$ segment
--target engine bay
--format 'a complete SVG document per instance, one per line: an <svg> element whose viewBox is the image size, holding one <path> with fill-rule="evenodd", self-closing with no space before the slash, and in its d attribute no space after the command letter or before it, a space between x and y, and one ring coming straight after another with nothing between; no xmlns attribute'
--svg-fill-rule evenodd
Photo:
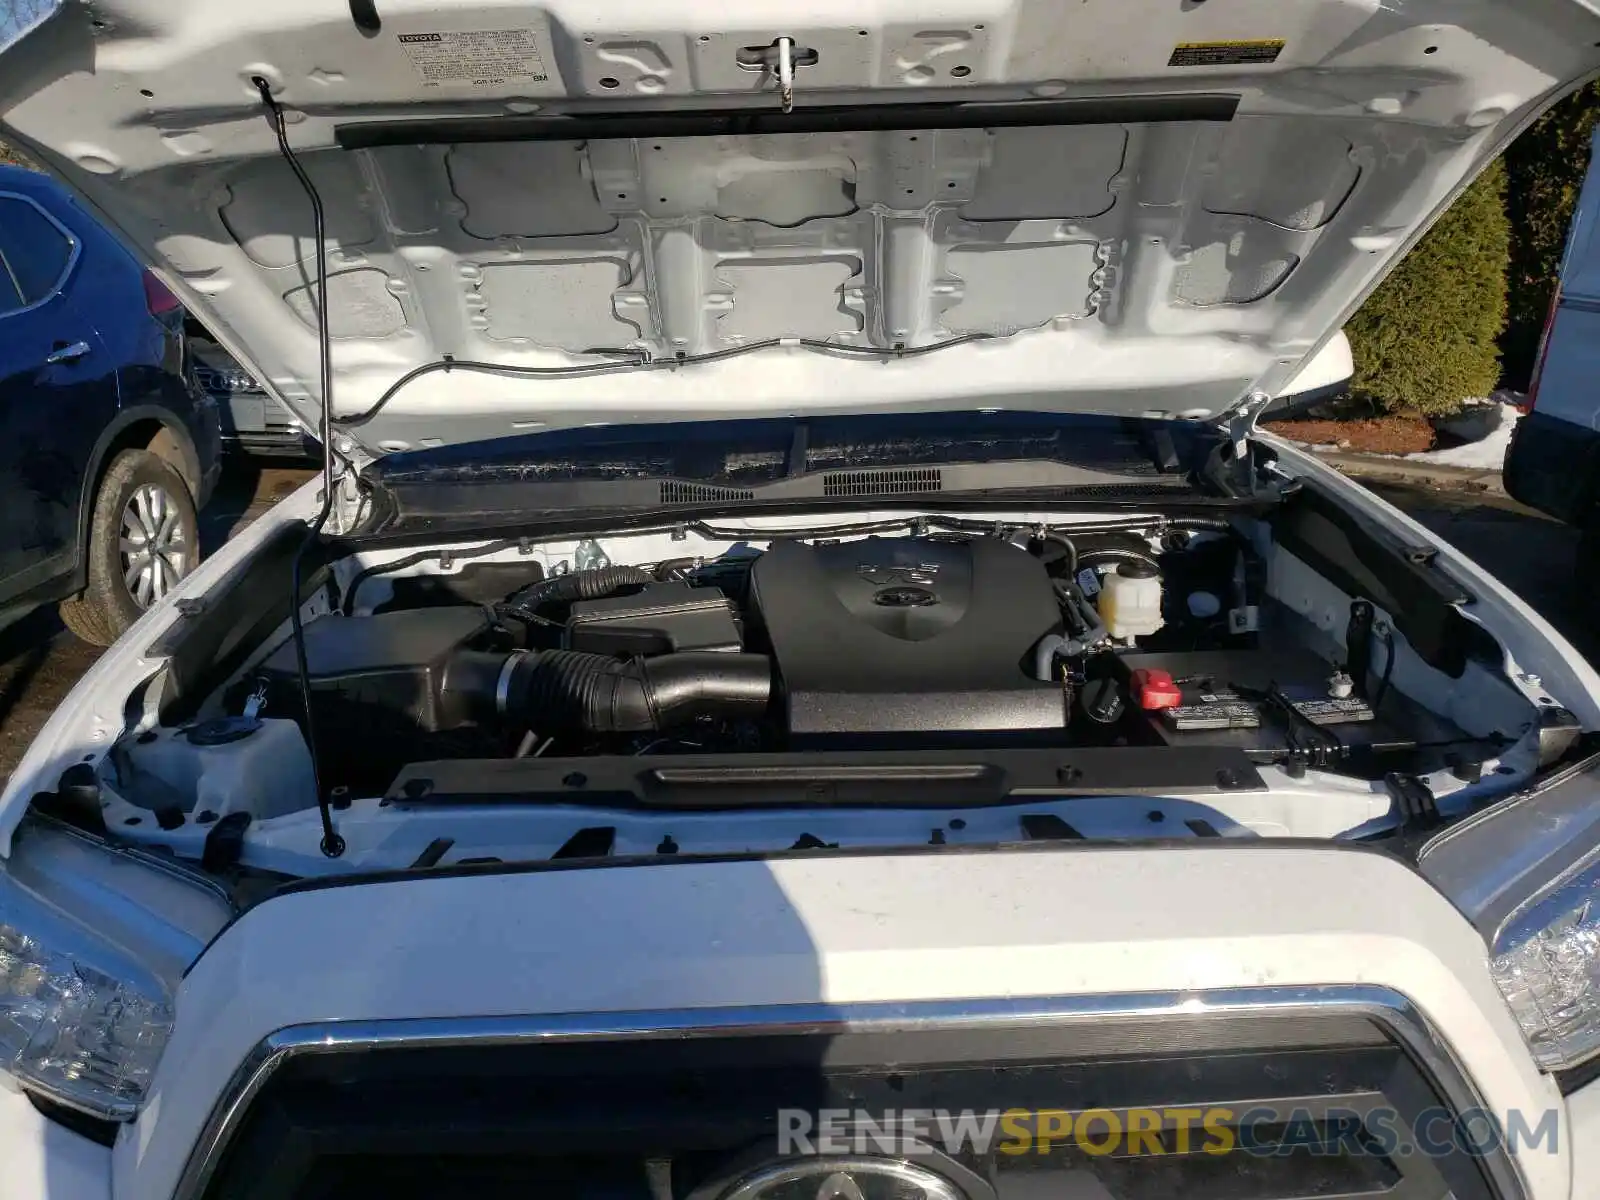
<svg viewBox="0 0 1600 1200"><path fill-rule="evenodd" d="M475 812L538 811L538 856L576 856L606 828L605 853L621 853L617 821L633 810L639 853L676 853L691 817L716 849L833 847L867 829L851 812L905 810L905 824L936 844L978 838L1004 806L1024 805L1019 836L1350 836L1439 820L1439 813L1527 775L1562 734L1553 698L1541 713L1508 678L1495 640L1475 625L1397 627L1387 609L1340 577L1337 544L1281 520L1177 514L1037 519L921 514L629 531L601 537L487 542L339 556L304 604L307 705L287 624L250 647L222 683L120 740L108 762L102 808L120 835L173 847L247 826L289 839L315 817L319 785L344 827ZM885 845L908 837L885 826L871 836Z"/></svg>
<svg viewBox="0 0 1600 1200"><path fill-rule="evenodd" d="M1377 661L1333 663L1295 646L1277 645L1259 629L1260 567L1230 532L1183 530L1153 548L1131 534L866 536L855 541L776 539L759 554L665 563L593 566L547 576L532 562L526 583L502 596L408 609L398 596L366 613L314 621L307 630L307 663L318 731L325 731L326 775L335 786L379 788L413 757L522 757L527 743L547 756L969 745L1159 746L1220 737L1262 759L1333 765L1359 746L1402 750L1462 734L1393 703L1382 721L1384 649L1367 630ZM296 708L294 646L284 645L247 681L276 713Z"/></svg>
<svg viewBox="0 0 1600 1200"><path fill-rule="evenodd" d="M570 569L548 575L533 561L521 587L484 596L491 575L409 608L403 588L372 609L310 623L306 651L324 775L333 786L381 790L410 760L460 758L905 749L924 746L1164 746L1209 743L1242 748L1255 760L1360 771L1377 752L1405 766L1404 754L1466 734L1387 693L1393 634L1356 601L1350 621L1367 646L1338 664L1260 628L1262 567L1230 529L1175 529L1155 546L1131 532L871 535L856 540L783 538L739 556ZM297 709L295 649L286 643L237 686L264 695L266 712Z"/></svg>

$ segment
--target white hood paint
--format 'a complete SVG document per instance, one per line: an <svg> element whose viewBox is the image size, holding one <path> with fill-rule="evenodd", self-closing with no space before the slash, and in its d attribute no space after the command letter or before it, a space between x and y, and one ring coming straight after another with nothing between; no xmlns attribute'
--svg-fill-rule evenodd
<svg viewBox="0 0 1600 1200"><path fill-rule="evenodd" d="M405 372L445 355L497 364L559 368L596 362L596 347L691 357L781 337L858 347L925 346L973 332L999 336L889 363L786 345L681 368L545 380L453 372L421 377L349 438L371 454L572 424L885 409L1022 408L1208 418L1257 392L1276 394L1469 179L1548 103L1600 67L1600 6L1591 0L759 0L550 0L536 5L479 0L98 1L64 9L8 51L0 68L0 130L56 170L154 263L232 351L314 428L319 406L310 208L277 148L252 77L267 78L327 208L336 418L359 414ZM367 124L477 116L495 138L528 117L779 108L773 74L741 68L740 51L786 37L817 60L796 69L796 107L1106 99L1096 120L1050 127L911 128L826 132L463 141L340 149ZM22 25L46 0L0 0L0 36ZM1157 121L1124 99L1155 97L1180 106ZM353 17L375 7L379 28L362 30Z"/></svg>

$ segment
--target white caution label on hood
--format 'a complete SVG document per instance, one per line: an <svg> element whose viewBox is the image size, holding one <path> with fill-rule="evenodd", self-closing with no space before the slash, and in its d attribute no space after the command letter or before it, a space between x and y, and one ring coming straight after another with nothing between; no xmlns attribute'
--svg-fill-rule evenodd
<svg viewBox="0 0 1600 1200"><path fill-rule="evenodd" d="M452 84L479 87L495 86L521 80L543 83L548 78L535 30L525 28L481 31L442 31L398 34L398 41L422 79L424 87Z"/></svg>

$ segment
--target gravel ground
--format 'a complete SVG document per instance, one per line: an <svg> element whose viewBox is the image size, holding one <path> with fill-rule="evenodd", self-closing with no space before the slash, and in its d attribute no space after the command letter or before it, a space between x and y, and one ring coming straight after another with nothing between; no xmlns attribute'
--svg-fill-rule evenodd
<svg viewBox="0 0 1600 1200"><path fill-rule="evenodd" d="M1433 489L1403 484L1371 482L1372 489L1481 562L1538 608L1592 661L1600 662L1600 627L1569 586L1576 537L1573 531L1499 496ZM0 777L7 775L54 707L100 653L64 632L52 609L45 609L0 633ZM202 540L210 550L310 477L307 469L232 469L202 519Z"/></svg>

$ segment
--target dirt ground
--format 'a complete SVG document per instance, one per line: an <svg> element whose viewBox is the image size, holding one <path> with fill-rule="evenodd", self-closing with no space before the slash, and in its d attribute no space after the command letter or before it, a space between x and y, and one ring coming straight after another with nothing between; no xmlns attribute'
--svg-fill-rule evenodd
<svg viewBox="0 0 1600 1200"><path fill-rule="evenodd" d="M1504 498L1376 483L1373 490L1482 563L1552 621L1592 661L1600 662L1600 627L1585 598L1576 595L1570 585L1576 533ZM54 708L101 652L68 635L51 609L45 609L0 633L0 779L8 774ZM202 517L202 540L209 551L306 480L312 472L306 469L234 467Z"/></svg>
<svg viewBox="0 0 1600 1200"><path fill-rule="evenodd" d="M1342 450L1358 453L1401 455L1427 451L1434 447L1436 436L1433 426L1423 417L1393 415L1363 420L1297 419L1265 422L1274 434L1308 445L1335 446Z"/></svg>

